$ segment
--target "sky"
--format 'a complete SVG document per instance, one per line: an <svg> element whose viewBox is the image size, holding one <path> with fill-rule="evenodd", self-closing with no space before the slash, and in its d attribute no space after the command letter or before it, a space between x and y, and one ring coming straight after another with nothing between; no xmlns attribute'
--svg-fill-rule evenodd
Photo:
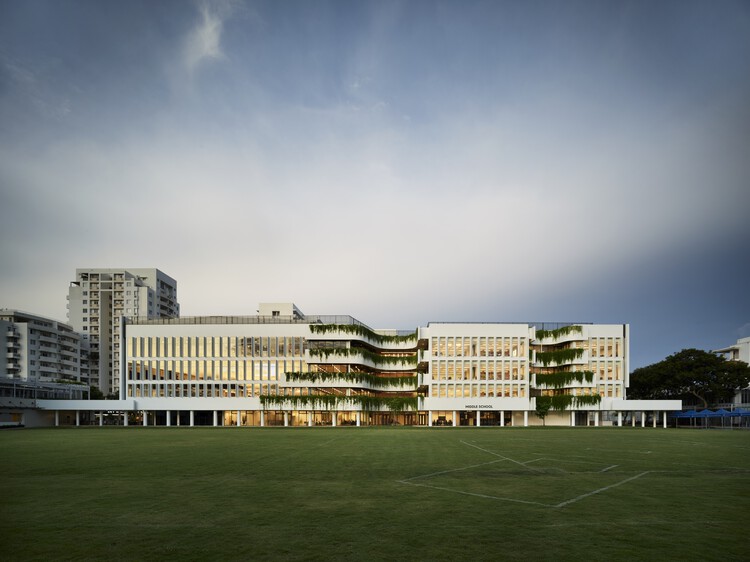
<svg viewBox="0 0 750 562"><path fill-rule="evenodd" d="M0 0L0 305L65 320L67 291L78 267L157 267L177 280L182 316L255 314L259 302L293 302L308 314L349 314L375 328L411 329L438 321L628 323L631 327L631 368L650 364L684 348L717 349L750 335L750 4L745 1L334 1L228 1Z"/></svg>

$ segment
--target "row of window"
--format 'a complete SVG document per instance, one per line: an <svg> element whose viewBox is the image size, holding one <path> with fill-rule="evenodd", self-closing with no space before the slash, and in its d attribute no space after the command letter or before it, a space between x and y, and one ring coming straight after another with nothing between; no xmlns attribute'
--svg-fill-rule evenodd
<svg viewBox="0 0 750 562"><path fill-rule="evenodd" d="M128 397L210 397L214 398L219 397L229 398L234 397L252 397L277 393L277 386L265 384L140 384L131 384L127 386Z"/></svg>
<svg viewBox="0 0 750 562"><path fill-rule="evenodd" d="M602 397L606 397L613 398L622 396L622 387L619 385L598 385L598 391L596 386L592 387L587 387L574 389L570 389L567 393L574 396L585 396L598 394ZM540 393L545 396L552 396L557 391L551 390L544 390Z"/></svg>
<svg viewBox="0 0 750 562"><path fill-rule="evenodd" d="M432 380L525 380L527 374L526 363L519 361L433 361L431 365Z"/></svg>
<svg viewBox="0 0 750 562"><path fill-rule="evenodd" d="M302 357L307 346L306 338L300 337L201 337L188 336L186 337L133 337L128 339L128 355L132 357L204 357L208 358L235 357Z"/></svg>
<svg viewBox="0 0 750 562"><path fill-rule="evenodd" d="M525 385L511 384L432 384L430 390L430 396L436 398L450 398L491 397L522 398L526 396L526 389Z"/></svg>
<svg viewBox="0 0 750 562"><path fill-rule="evenodd" d="M431 351L434 356L463 356L470 357L493 356L520 357L525 356L526 344L526 338L518 337L454 337L433 337L431 343Z"/></svg>
<svg viewBox="0 0 750 562"><path fill-rule="evenodd" d="M127 375L129 380L255 380L278 380L278 373L289 372L308 372L308 366L304 360L268 361L192 360L139 361L135 360L128 363Z"/></svg>

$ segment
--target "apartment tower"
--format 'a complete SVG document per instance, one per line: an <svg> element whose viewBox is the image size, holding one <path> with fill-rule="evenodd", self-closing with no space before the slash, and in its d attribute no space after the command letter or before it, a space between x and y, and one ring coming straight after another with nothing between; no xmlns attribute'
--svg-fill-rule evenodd
<svg viewBox="0 0 750 562"><path fill-rule="evenodd" d="M179 317L179 305L177 301L177 286L175 280L158 269L83 268L76 270L76 279L70 283L68 298L68 319L71 326L82 335L84 345L89 351L90 384L99 387L104 394L120 394L120 355L121 351L120 328L122 317L141 317L150 319Z"/></svg>

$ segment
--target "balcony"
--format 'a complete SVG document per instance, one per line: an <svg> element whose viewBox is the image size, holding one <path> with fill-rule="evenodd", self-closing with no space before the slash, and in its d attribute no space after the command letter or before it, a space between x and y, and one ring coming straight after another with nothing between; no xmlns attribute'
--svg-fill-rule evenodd
<svg viewBox="0 0 750 562"><path fill-rule="evenodd" d="M381 391L408 392L416 391L418 384L418 375L387 377L364 373L284 373L279 376L278 385L282 387L307 388L351 388Z"/></svg>
<svg viewBox="0 0 750 562"><path fill-rule="evenodd" d="M309 341L323 340L330 341L362 341L377 349L393 351L410 351L416 349L418 344L417 332L399 332L394 330L390 333L382 333L376 332L360 324L310 324L311 335L307 337Z"/></svg>
<svg viewBox="0 0 750 562"><path fill-rule="evenodd" d="M537 330L532 338L532 343L539 345L557 345L574 341L582 341L586 339L583 334L583 328L579 325L570 325L551 330L545 330L541 329Z"/></svg>
<svg viewBox="0 0 750 562"><path fill-rule="evenodd" d="M589 388L597 385L596 376L592 371L580 371L576 372L566 372L547 374L533 374L532 385L541 390L580 388Z"/></svg>
<svg viewBox="0 0 750 562"><path fill-rule="evenodd" d="M566 349L547 351L535 351L532 355L532 366L537 367L550 367L574 365L586 365L589 361L589 356L588 351L581 348L575 348L571 349Z"/></svg>
<svg viewBox="0 0 750 562"><path fill-rule="evenodd" d="M327 349L311 349L305 350L305 359L308 364L353 364L367 366L375 370L392 371L412 371L416 370L418 362L416 353L402 356L388 356L375 353L360 348L345 348Z"/></svg>

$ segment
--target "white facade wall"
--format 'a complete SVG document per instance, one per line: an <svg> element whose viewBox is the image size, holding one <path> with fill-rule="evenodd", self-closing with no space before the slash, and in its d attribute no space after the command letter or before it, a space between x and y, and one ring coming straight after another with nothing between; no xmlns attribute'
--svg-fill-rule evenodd
<svg viewBox="0 0 750 562"><path fill-rule="evenodd" d="M284 373L306 371L305 339L310 335L308 324L129 324L126 328L127 363L125 373L126 397L138 399L155 398L246 398L245 407L239 409L258 409L260 404L257 395L262 394L276 394ZM246 346L259 345L259 354L247 355Z"/></svg>

